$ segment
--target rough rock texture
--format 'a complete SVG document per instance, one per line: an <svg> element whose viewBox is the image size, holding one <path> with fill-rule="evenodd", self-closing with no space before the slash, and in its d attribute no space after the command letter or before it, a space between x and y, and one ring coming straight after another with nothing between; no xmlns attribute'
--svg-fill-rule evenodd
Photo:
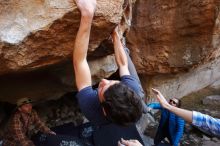
<svg viewBox="0 0 220 146"><path fill-rule="evenodd" d="M191 93L212 85L215 82L220 80L220 73L219 75L220 69L220 58L219 58L206 64L200 66L195 69L193 69L186 73L184 73L173 75L164 75L152 77L150 81L150 86L149 83L144 85L144 86L148 86L149 90L152 87L157 88L163 93L165 97L172 98L174 97L179 98L183 97ZM151 97L155 96L151 93Z"/></svg>
<svg viewBox="0 0 220 146"><path fill-rule="evenodd" d="M154 75L160 73L174 73L186 71L192 68L192 67L201 63L220 56L220 50L219 46L220 42L220 23L219 25L220 17L220 0L183 0L185 1L177 0L137 0L136 3L133 14L133 18L131 30L127 36L129 45L132 50L132 55L139 73Z"/></svg>
<svg viewBox="0 0 220 146"><path fill-rule="evenodd" d="M211 95L206 97L205 97L202 102L203 102L204 105L211 105L216 106L220 106L220 95Z"/></svg>
<svg viewBox="0 0 220 146"><path fill-rule="evenodd" d="M220 89L220 80L218 80L212 84L211 87L215 89Z"/></svg>
<svg viewBox="0 0 220 146"><path fill-rule="evenodd" d="M63 1L55 0L9 0L5 1L1 0L0 3L0 74L23 71L29 71L37 68L54 64L67 60L70 60L75 38L79 26L80 18L80 14L75 4L75 0L61 0ZM102 41L108 37L115 25L119 23L123 14L123 8L124 0L113 0L109 1L105 0L97 0L97 7L93 23L90 42L90 51L92 51L100 45Z"/></svg>
<svg viewBox="0 0 220 146"><path fill-rule="evenodd" d="M219 13L220 5L218 0L205 0L183 1L173 0L165 1L159 0L155 1L151 0L138 0L134 6L131 30L127 35L127 43L131 50L131 54L146 90L151 86L157 86L154 82L161 82L160 86L167 87L166 94L172 96L177 94L174 92L170 93L167 91L173 91L173 86L182 90L178 96L178 98L209 85L219 80L215 67L209 69L209 65L218 67L217 62L212 65L211 60L216 60L220 54L220 15ZM72 69L70 61L75 35L78 28L80 15L73 1L69 0L59 1L53 0L37 1L33 0L29 1L25 0L17 1L1 1L0 30L0 68L2 92L1 99L8 101L12 100L14 101L22 96L32 96L43 99L50 98L56 98L73 89L72 86L73 82ZM94 19L90 47L89 57L94 60L96 65L91 65L94 82L102 77L106 77L116 70L113 60L104 62L100 60L100 56L106 56L112 53L110 45L105 41L116 24L120 22L129 26L131 23L131 5L132 1L115 0L111 1L98 0L97 10ZM206 82L195 84L191 87L189 81L196 81L195 76L202 79L202 74L192 75L199 72L202 64L207 64L203 71L212 72L210 75L211 80L205 78ZM163 80L173 83L181 84L182 89L175 85L169 86ZM24 71L32 71L29 73L18 73ZM13 75L3 75L7 73L13 73ZM156 75L167 73L161 77ZM145 77L150 74L155 77ZM174 76L170 73L179 73ZM187 83L184 88L183 82ZM185 75L183 72L188 71ZM13 91L13 94L8 91Z"/></svg>
<svg viewBox="0 0 220 146"><path fill-rule="evenodd" d="M1 101L6 101L12 103L16 103L16 100L23 97L29 97L35 101L40 100L44 100L55 99L59 98L66 93L75 90L74 83L74 76L72 64L69 60L67 62L39 70L30 72L14 74L6 75L0 77L0 93L1 91L0 97ZM93 69L91 72L93 78L94 84L102 78L109 76L117 70L117 66L115 64L114 55L110 55L106 57L99 58L99 60L92 60L88 63Z"/></svg>
<svg viewBox="0 0 220 146"><path fill-rule="evenodd" d="M98 4L94 18L88 55L94 85L101 78L110 76L117 69L114 58L111 44L107 40L112 30L120 22L125 30L130 28L130 32L126 33L127 40L127 44L131 51L132 58L136 66L145 90L149 90L151 87L158 88L167 98L176 97L180 98L198 90L208 87L214 88L220 91L220 0L136 0L134 7L132 17L132 4L135 0L97 0ZM27 96L38 102L61 97L62 95L75 89L71 59L75 36L79 26L80 14L73 0L0 0L0 101L7 101L13 103L19 98ZM54 112L59 113L52 120L60 119L62 124L62 117L68 112L59 112L67 107L61 106ZM0 106L0 121L4 121L4 117L8 114L2 106ZM148 124L149 117L144 117L140 123L140 129ZM50 115L55 111L50 111L50 107L41 105L42 112L46 111ZM48 115L43 116L44 120L48 120ZM153 96L149 91L149 97ZM71 118L72 114L66 118Z"/></svg>
<svg viewBox="0 0 220 146"><path fill-rule="evenodd" d="M55 99L74 89L73 87L74 83L72 67L71 63L72 57L72 53L75 37L79 26L80 18L80 14L75 4L75 0L66 0L62 1L54 0L10 0L8 1L0 1L0 80L1 92L0 99L3 101L8 101L13 103L19 98L26 96L36 100L43 99ZM117 68L113 56L109 55L113 53L112 44L107 41L112 30L123 18L123 21L130 21L131 11L132 4L135 0L115 0L111 1L101 0L97 0L97 7L93 22L88 55L94 84L101 78L110 76ZM122 25L126 28L126 23Z"/></svg>

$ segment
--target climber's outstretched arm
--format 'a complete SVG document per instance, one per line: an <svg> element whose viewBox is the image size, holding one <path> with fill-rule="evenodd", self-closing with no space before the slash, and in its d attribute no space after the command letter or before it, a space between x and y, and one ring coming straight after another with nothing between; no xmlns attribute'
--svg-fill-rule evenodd
<svg viewBox="0 0 220 146"><path fill-rule="evenodd" d="M75 74L76 82L77 87L78 91L86 87L91 85L91 74L90 69L88 65L87 58L87 54L89 42L91 27L92 22L96 6L96 0L75 0L78 7L81 13L81 20L79 29L77 33L73 54L73 62Z"/></svg>
<svg viewBox="0 0 220 146"><path fill-rule="evenodd" d="M112 36L114 47L115 56L117 64L119 68L119 71L120 77L124 75L130 75L130 73L128 69L128 60L124 49L121 42L118 32L118 27L116 27L113 32L112 35Z"/></svg>

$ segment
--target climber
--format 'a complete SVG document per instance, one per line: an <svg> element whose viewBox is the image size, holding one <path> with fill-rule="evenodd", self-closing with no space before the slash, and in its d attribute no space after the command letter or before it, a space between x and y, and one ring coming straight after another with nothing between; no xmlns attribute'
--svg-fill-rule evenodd
<svg viewBox="0 0 220 146"><path fill-rule="evenodd" d="M30 128L34 125L36 130L40 130L41 132L49 134L56 135L56 133L52 131L40 120L36 111L32 109L32 101L28 98L22 98L17 101L17 107L15 112L12 116L9 122L6 133L5 132L5 137L3 140L3 146L34 146L34 144L29 138Z"/></svg>
<svg viewBox="0 0 220 146"><path fill-rule="evenodd" d="M159 103L151 103L147 105L147 106L149 110L156 109L162 110L161 111L161 116L160 123L158 127L156 135L154 139L154 144L157 145L167 137L171 145L176 146L178 146L180 140L183 135L185 122L181 117L179 117L171 112L170 112L162 107ZM169 104L176 107L181 107L181 100L180 100L176 98L172 98L171 100L170 98Z"/></svg>
<svg viewBox="0 0 220 146"><path fill-rule="evenodd" d="M183 109L173 106L169 104L161 93L157 89L153 89L152 87L153 92L155 93L157 98L160 103L161 106L167 110L168 110L173 113L177 115L178 116L182 117L183 119L199 129L204 132L213 136L220 137L220 119L214 118L208 115L203 114L199 112L193 111L191 111Z"/></svg>
<svg viewBox="0 0 220 146"><path fill-rule="evenodd" d="M89 120L93 123L98 125L107 123L111 122L116 123L120 125L128 125L137 122L140 118L142 114L143 108L140 98L137 93L140 89L138 80L130 75L128 68L128 61L123 47L118 34L118 27L114 30L111 36L113 41L116 61L119 68L119 73L122 81L102 79L97 89L93 89L92 86L91 75L87 60L87 54L89 41L91 26L96 6L96 0L76 0L77 5L81 12L81 21L79 29L76 37L74 50L73 53L73 61L75 73L77 87L78 91L77 96L81 110Z"/></svg>

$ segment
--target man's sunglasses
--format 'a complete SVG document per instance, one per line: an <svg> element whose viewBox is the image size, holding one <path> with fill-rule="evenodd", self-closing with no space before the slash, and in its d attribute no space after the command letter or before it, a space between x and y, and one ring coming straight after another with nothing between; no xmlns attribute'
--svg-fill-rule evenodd
<svg viewBox="0 0 220 146"><path fill-rule="evenodd" d="M179 104L174 101L175 100L170 99L172 100L168 101L172 104L178 105Z"/></svg>

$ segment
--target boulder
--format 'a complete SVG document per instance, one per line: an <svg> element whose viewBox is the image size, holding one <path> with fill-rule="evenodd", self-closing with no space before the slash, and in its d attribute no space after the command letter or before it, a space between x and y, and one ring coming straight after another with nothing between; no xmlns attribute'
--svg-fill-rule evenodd
<svg viewBox="0 0 220 146"><path fill-rule="evenodd" d="M60 97L64 94L71 91L76 90L74 83L74 77L72 63L72 53L74 45L74 41L79 27L80 19L80 13L76 5L74 0L65 0L61 1L57 0L46 0L42 1L38 0L9 0L7 1L0 1L0 83L1 101L7 101L13 103L19 98L24 97L29 97L35 100L43 100L56 99ZM109 38L110 34L116 25L120 23L123 18L123 22L130 21L131 8L135 0L114 0L110 1L104 0L97 0L97 6L92 26L88 56L89 64L91 68L93 83L95 84L102 78L107 77L114 73L117 69L113 54L113 46ZM125 31L129 26L122 22Z"/></svg>
<svg viewBox="0 0 220 146"><path fill-rule="evenodd" d="M189 71L185 73L173 74L168 75L152 76L150 80L148 79L148 82L142 82L144 86L149 88L147 89L155 88L159 89L164 96L168 98L174 98L172 97L181 98L195 92L210 86L215 82L219 80L220 76L219 71L220 73L220 65L219 67L220 61L220 56L219 58L199 66L196 68L194 68ZM150 97L154 97L156 95L149 91Z"/></svg>
<svg viewBox="0 0 220 146"><path fill-rule="evenodd" d="M219 80L215 80L217 81L215 82L210 86L215 89L220 89L220 79Z"/></svg>
<svg viewBox="0 0 220 146"><path fill-rule="evenodd" d="M202 103L205 105L207 105L220 106L220 95L211 95L206 97L202 100Z"/></svg>
<svg viewBox="0 0 220 146"><path fill-rule="evenodd" d="M180 73L185 72L202 63L205 63L220 56L220 47L219 49L220 41L220 12L219 14L220 1L216 0L186 0L182 1L174 0L147 0L137 0L133 12L133 19L130 31L127 35L128 45L132 51L132 56L139 73L147 75L167 74L174 73Z"/></svg>
<svg viewBox="0 0 220 146"><path fill-rule="evenodd" d="M0 76L0 97L1 101L6 101L12 103L16 103L17 99L24 97L29 97L34 101L38 101L38 100L42 101L61 98L60 97L68 92L76 91L72 62L68 61L63 63L55 65L42 69L29 72L20 73L4 75ZM99 60L92 60L88 63L92 68L91 74L92 74L94 84L98 82L102 78L109 76L117 70L117 68L113 54L108 56L99 58Z"/></svg>
<svg viewBox="0 0 220 146"><path fill-rule="evenodd" d="M74 0L32 0L9 0L5 1L0 1L0 75L17 72L31 71L66 61L71 59L72 49L73 51L75 37L80 23L80 14ZM127 6L124 0L97 0L97 6L92 27L89 49L92 52L100 45L102 41L108 38L113 29L121 20L124 10ZM88 54L91 56L96 53L90 53ZM102 53L102 57L108 54Z"/></svg>
<svg viewBox="0 0 220 146"><path fill-rule="evenodd" d="M175 97L180 98L211 85L219 89L220 71L220 1L218 0L156 0L97 0L97 7L92 25L91 36L88 55L89 64L91 69L93 84L96 84L101 78L108 77L117 70L116 64L114 58L112 45L109 41L109 36L115 26L120 23L126 35L127 41L127 45L130 49L133 62L134 62L145 90L150 90L152 87L157 88L168 98ZM74 77L72 63L72 53L75 38L80 22L80 14L75 4L74 0L1 0L0 6L0 101L5 101L13 103L19 98L24 97L29 97L36 101L42 101L59 98L66 93L75 90ZM63 123L62 118L66 114L66 110L61 111L61 107L53 111L47 111L47 115L42 115L46 119L53 117L58 120L60 124ZM138 126L143 131L147 123L143 117ZM40 113L50 109L46 104ZM78 115L71 112L69 117ZM1 115L4 118L6 111Z"/></svg>

